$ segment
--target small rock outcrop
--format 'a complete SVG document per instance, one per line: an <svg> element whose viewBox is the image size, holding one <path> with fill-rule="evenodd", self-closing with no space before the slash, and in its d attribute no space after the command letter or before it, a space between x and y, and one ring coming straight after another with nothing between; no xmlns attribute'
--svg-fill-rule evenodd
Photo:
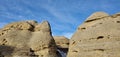
<svg viewBox="0 0 120 57"><path fill-rule="evenodd" d="M69 39L63 36L54 36L54 39L56 44L58 48L68 48L69 46Z"/></svg>
<svg viewBox="0 0 120 57"><path fill-rule="evenodd" d="M0 30L0 57L3 57L1 56L6 57L58 57L56 53L57 52L57 48L54 40L51 34L51 29L49 23L46 21L45 21L40 24L39 24L35 21L25 21L21 22L17 22L6 25L5 27Z"/></svg>
<svg viewBox="0 0 120 57"><path fill-rule="evenodd" d="M98 12L96 13L95 13L88 18L82 25L80 25L75 33L72 37L72 39L70 39L70 43L68 55L67 57L120 57L120 34L119 36L120 32L120 14L117 14L110 16L107 14L103 12Z"/></svg>
<svg viewBox="0 0 120 57"><path fill-rule="evenodd" d="M57 52L59 56L60 57L66 57L68 51L69 45L69 39L63 36L54 36L54 39L57 46Z"/></svg>

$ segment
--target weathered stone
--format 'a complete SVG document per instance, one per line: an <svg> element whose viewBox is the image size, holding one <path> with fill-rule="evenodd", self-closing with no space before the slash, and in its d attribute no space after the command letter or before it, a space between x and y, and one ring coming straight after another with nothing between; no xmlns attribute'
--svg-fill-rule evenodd
<svg viewBox="0 0 120 57"><path fill-rule="evenodd" d="M68 51L69 45L69 39L63 36L54 36L54 39L57 46L57 50L59 57L66 57Z"/></svg>
<svg viewBox="0 0 120 57"><path fill-rule="evenodd" d="M58 48L68 48L69 46L69 39L63 36L54 36L54 39L56 44Z"/></svg>
<svg viewBox="0 0 120 57"><path fill-rule="evenodd" d="M93 13L92 15L88 17L86 21L90 21L91 19L91 21L95 19L98 19L103 18L108 16L110 15L104 12L95 12L97 13Z"/></svg>
<svg viewBox="0 0 120 57"><path fill-rule="evenodd" d="M7 30L15 29L20 30L30 30L34 28L28 23L26 22L14 22L16 23L12 23L7 25L2 29Z"/></svg>
<svg viewBox="0 0 120 57"><path fill-rule="evenodd" d="M46 21L40 24L40 31L34 31L37 25L34 25L35 22L31 21L33 22L29 22L28 21L24 22L17 22L9 24L2 29L0 31L0 56L11 57L57 57L56 51L57 51L55 42L51 34L51 31L49 23Z"/></svg>
<svg viewBox="0 0 120 57"><path fill-rule="evenodd" d="M120 32L120 16L119 14L115 15L114 16L116 17L105 15L107 14L101 13L100 16L104 16L102 17L97 18L96 16L99 16L99 14L94 13L92 16L94 17L92 18L90 18L85 21L88 21L84 23L80 26L78 28L76 32L72 37L72 39L70 41L70 45L68 55L67 57L120 57L120 34L119 36ZM91 20L93 21L90 21Z"/></svg>
<svg viewBox="0 0 120 57"><path fill-rule="evenodd" d="M56 47L53 37L51 35L51 31L49 23L46 21L42 23L41 23L39 27L41 29L37 31L32 33L33 35L31 39L30 40L30 46L33 51L34 49L35 54L36 54L42 57L57 57L56 54ZM38 26L37 25L37 27L38 27ZM39 43L39 44L38 45L38 43Z"/></svg>

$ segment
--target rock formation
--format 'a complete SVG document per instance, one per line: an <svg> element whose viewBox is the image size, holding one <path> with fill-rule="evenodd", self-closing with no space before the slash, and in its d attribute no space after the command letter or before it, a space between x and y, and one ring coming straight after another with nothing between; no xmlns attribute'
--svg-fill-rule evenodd
<svg viewBox="0 0 120 57"><path fill-rule="evenodd" d="M44 23L39 24L38 25L36 21L24 21L26 22L22 21L24 22L17 22L6 25L5 27L0 30L0 57L3 57L1 56L6 57L57 57L56 51L57 51L56 45L54 40L51 34L51 31L49 23L46 21L42 22Z"/></svg>
<svg viewBox="0 0 120 57"><path fill-rule="evenodd" d="M54 39L56 44L58 48L68 48L69 46L69 39L63 36L54 36Z"/></svg>
<svg viewBox="0 0 120 57"><path fill-rule="evenodd" d="M63 36L54 36L54 39L57 46L57 49L58 53L62 53L58 56L62 57L66 57L68 51L69 45L69 39Z"/></svg>
<svg viewBox="0 0 120 57"><path fill-rule="evenodd" d="M63 36L54 36L54 37L50 34L52 34L50 24L46 21L45 21L40 24L39 24L35 21L27 21L17 22L11 23L2 28L0 28L0 57L66 57L67 54L67 57L120 57L120 34L120 13L118 13L114 15L109 16L109 15L103 12L97 12L88 17L87 19L83 24L79 26L77 30L70 40ZM70 45L69 43L70 41ZM69 48L69 52L68 50Z"/></svg>
<svg viewBox="0 0 120 57"><path fill-rule="evenodd" d="M120 34L119 36L120 32L120 14L117 14L110 16L107 14L103 12L98 12L96 13L95 13L89 17L87 19L82 25L80 25L70 41L70 45L68 55L67 57L120 57Z"/></svg>

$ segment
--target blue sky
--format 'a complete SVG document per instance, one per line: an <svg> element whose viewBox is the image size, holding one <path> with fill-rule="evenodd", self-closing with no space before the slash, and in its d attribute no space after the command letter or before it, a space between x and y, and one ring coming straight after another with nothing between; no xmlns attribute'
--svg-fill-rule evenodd
<svg viewBox="0 0 120 57"><path fill-rule="evenodd" d="M39 22L41 22L45 20L48 20L50 22L52 30L53 35L65 36L70 38L72 34L76 31L77 27L90 15L95 12L102 11L103 11L111 15L116 13L119 12L120 12L120 0L0 0L0 27L2 27L7 24L13 22L17 21L30 20L35 20Z"/></svg>

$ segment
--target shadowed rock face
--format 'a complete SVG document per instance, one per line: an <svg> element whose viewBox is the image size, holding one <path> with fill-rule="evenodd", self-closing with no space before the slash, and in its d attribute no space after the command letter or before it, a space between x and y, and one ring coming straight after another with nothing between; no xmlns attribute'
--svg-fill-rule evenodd
<svg viewBox="0 0 120 57"><path fill-rule="evenodd" d="M54 36L55 42L57 46L57 50L59 57L66 57L68 51L69 45L69 39L63 36Z"/></svg>
<svg viewBox="0 0 120 57"><path fill-rule="evenodd" d="M30 57L57 57L56 51L57 51L56 45L54 40L51 34L51 29L49 23L46 21L42 22L44 23L39 24L35 21L26 21L24 22L17 22L6 25L4 28L0 29L0 56L11 57L20 57L18 56L23 57L25 56ZM4 47L6 48L3 48Z"/></svg>
<svg viewBox="0 0 120 57"><path fill-rule="evenodd" d="M119 36L120 32L120 14L116 14L111 16L109 16L105 13L101 12L98 13L100 14L96 13L95 13L88 18L82 25L80 25L70 41L70 45L68 55L67 57L120 57L120 34ZM99 19L98 17L99 15Z"/></svg>
<svg viewBox="0 0 120 57"><path fill-rule="evenodd" d="M7 57L11 57L12 54L15 48L10 46L8 46L0 45L0 57L4 57L4 55Z"/></svg>

